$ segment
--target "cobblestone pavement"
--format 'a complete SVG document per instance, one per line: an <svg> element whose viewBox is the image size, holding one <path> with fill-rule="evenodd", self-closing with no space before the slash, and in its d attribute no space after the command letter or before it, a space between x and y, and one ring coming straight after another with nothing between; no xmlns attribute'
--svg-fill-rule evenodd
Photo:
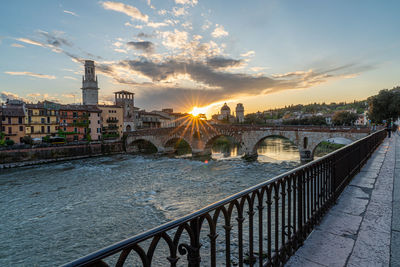
<svg viewBox="0 0 400 267"><path fill-rule="evenodd" d="M297 267L302 266L308 267L319 266L359 266L363 267L372 266L400 266L400 137L395 133L391 138L387 138L375 152L361 170L343 192L339 198L336 205L331 208L322 221L315 229L297 252L291 258L285 266Z"/></svg>

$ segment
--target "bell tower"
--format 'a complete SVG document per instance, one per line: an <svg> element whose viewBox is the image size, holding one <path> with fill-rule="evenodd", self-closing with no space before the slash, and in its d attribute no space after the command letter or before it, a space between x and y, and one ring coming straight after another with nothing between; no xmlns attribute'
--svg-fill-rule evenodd
<svg viewBox="0 0 400 267"><path fill-rule="evenodd" d="M90 60L86 60L85 63L85 74L82 78L82 101L84 105L97 105L98 103L98 89L99 91L97 77L95 74L95 68L94 61Z"/></svg>

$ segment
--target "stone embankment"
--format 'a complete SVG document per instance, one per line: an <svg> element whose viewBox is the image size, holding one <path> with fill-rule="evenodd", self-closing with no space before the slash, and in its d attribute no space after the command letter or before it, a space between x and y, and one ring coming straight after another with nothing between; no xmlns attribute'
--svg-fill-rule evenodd
<svg viewBox="0 0 400 267"><path fill-rule="evenodd" d="M86 158L89 157L107 155L120 153L124 152L124 147L122 142L111 142L107 143L82 144L78 145L69 145L53 147L22 149L6 150L0 151L0 169L18 167L27 166L46 163L66 160Z"/></svg>

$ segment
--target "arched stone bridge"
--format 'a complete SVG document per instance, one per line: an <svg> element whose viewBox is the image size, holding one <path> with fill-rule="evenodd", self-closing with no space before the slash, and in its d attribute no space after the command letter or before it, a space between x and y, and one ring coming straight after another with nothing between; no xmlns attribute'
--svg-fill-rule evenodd
<svg viewBox="0 0 400 267"><path fill-rule="evenodd" d="M354 141L366 136L370 133L370 129L365 127L360 128L348 127L301 126L275 126L271 127L265 126L243 125L217 125L199 124L187 127L183 126L175 128L164 128L144 129L132 132L125 133L125 139L127 151L131 152L135 151L135 144L144 140L153 144L157 149L159 153L166 153L174 151L174 146L178 140L183 139L190 145L194 156L211 155L211 148L215 140L221 136L226 136L231 138L240 145L240 153L250 158L257 158L257 146L266 138L270 136L281 136L288 139L298 147L300 154L302 160L309 160L313 159L315 147L321 142L330 138L339 137L345 138Z"/></svg>

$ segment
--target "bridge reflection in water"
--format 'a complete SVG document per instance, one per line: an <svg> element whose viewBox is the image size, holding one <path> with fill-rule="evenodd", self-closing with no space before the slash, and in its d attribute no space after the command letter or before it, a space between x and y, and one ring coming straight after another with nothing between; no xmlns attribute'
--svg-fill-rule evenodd
<svg viewBox="0 0 400 267"><path fill-rule="evenodd" d="M277 136L271 136L266 138L258 144L257 151L258 156L257 160L260 162L270 162L274 163L284 161L289 161L300 162L300 156L299 152L298 147L289 140L285 138ZM216 139L216 144L212 148L212 158L218 160L225 159L229 159L240 158L245 154L240 154L240 149L239 145L227 140L226 138L222 138L223 142L219 142Z"/></svg>
<svg viewBox="0 0 400 267"><path fill-rule="evenodd" d="M224 199L195 212L115 244L70 263L65 266L121 266L125 264L140 266L227 266L248 264L250 266L280 266L286 262L302 244L346 186L386 136L386 132L381 130L323 157Z"/></svg>

